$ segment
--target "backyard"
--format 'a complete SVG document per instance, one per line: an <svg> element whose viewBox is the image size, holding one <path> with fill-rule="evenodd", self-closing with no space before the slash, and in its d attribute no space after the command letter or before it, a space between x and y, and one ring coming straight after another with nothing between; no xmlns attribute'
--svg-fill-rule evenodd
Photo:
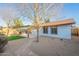
<svg viewBox="0 0 79 59"><path fill-rule="evenodd" d="M30 3L26 3L20 4L22 3L15 4L11 3L13 4L1 4L0 7L1 7L0 12L0 34L1 32L0 41L0 52L1 50L0 56L73 56L71 55L75 56L79 55L79 40L78 33L79 35L78 31L79 32L76 28L79 28L78 23L79 25L79 22L76 17L73 17L75 16L73 15L78 16L74 11L76 11L77 10L78 13L79 9L77 9L76 10L75 7L76 6L79 8L79 5L74 5L72 10L70 7L72 7L72 4L55 3L53 4L54 3L49 4L51 3L34 3L28 4ZM72 34L75 35L75 34L78 36L72 36ZM72 18L70 17L71 15L72 17ZM75 10L73 10L74 8L75 9ZM2 7L3 5L3 9Z"/></svg>

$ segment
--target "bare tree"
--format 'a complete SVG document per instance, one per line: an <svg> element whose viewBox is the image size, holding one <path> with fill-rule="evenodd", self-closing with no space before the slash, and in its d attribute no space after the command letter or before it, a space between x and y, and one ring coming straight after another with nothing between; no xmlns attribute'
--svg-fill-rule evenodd
<svg viewBox="0 0 79 59"><path fill-rule="evenodd" d="M63 4L60 4L56 3L58 4L54 3L50 4L51 3L43 3L45 4L41 3L37 4L39 3L33 3L29 4L31 3L25 3L27 4L24 3L22 4L16 4L17 10L19 10L20 15L25 16L23 17L27 17L34 22L32 24L37 30L37 43L39 40L39 28L40 28L42 23L43 23L47 20L52 18L53 17L58 17L59 15L59 13L63 6Z"/></svg>
<svg viewBox="0 0 79 59"><path fill-rule="evenodd" d="M16 17L18 17L18 15L17 11L12 8L3 8L1 9L0 10L0 15L6 24L8 28L12 26L13 26L13 22ZM7 31L7 36L9 32L9 28Z"/></svg>

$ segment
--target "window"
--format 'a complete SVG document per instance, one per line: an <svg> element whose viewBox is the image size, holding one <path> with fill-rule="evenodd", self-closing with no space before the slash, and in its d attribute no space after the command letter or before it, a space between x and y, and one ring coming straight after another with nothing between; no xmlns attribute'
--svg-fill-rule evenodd
<svg viewBox="0 0 79 59"><path fill-rule="evenodd" d="M57 34L57 27L51 27L51 34Z"/></svg>
<svg viewBox="0 0 79 59"><path fill-rule="evenodd" d="M43 33L46 33L47 35L48 31L48 27L43 27Z"/></svg>

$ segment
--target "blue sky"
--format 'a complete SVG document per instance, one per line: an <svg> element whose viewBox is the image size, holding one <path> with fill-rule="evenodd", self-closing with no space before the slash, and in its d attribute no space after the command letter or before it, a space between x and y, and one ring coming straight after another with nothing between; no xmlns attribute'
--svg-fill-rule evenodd
<svg viewBox="0 0 79 59"><path fill-rule="evenodd" d="M79 4L75 3L76 4L72 3L73 4L64 4L64 9L63 7L64 11L62 11L63 13L63 17L66 18L72 18L76 21L76 25L79 26Z"/></svg>
<svg viewBox="0 0 79 59"><path fill-rule="evenodd" d="M76 4L72 3L65 3L63 9L61 13L62 15L61 14L62 19L72 18L76 21L76 25L79 26L79 4L75 3ZM12 3L11 5L9 4L0 4L0 9L3 8L12 7L10 8L15 8ZM30 21L26 18L22 18L25 19L26 19L28 20L23 20L24 22L24 24L27 24L25 25L30 24ZM5 26L4 21L2 21L1 17L0 19L0 23L1 21L0 26Z"/></svg>

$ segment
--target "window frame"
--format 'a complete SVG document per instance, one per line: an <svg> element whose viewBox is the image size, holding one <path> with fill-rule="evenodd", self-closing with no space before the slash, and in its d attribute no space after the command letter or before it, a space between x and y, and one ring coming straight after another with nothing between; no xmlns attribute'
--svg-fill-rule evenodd
<svg viewBox="0 0 79 59"><path fill-rule="evenodd" d="M56 27L51 27L51 31L50 29L51 34L58 34L58 28Z"/></svg>
<svg viewBox="0 0 79 59"><path fill-rule="evenodd" d="M48 34L48 27L43 27L43 32L44 34Z"/></svg>

